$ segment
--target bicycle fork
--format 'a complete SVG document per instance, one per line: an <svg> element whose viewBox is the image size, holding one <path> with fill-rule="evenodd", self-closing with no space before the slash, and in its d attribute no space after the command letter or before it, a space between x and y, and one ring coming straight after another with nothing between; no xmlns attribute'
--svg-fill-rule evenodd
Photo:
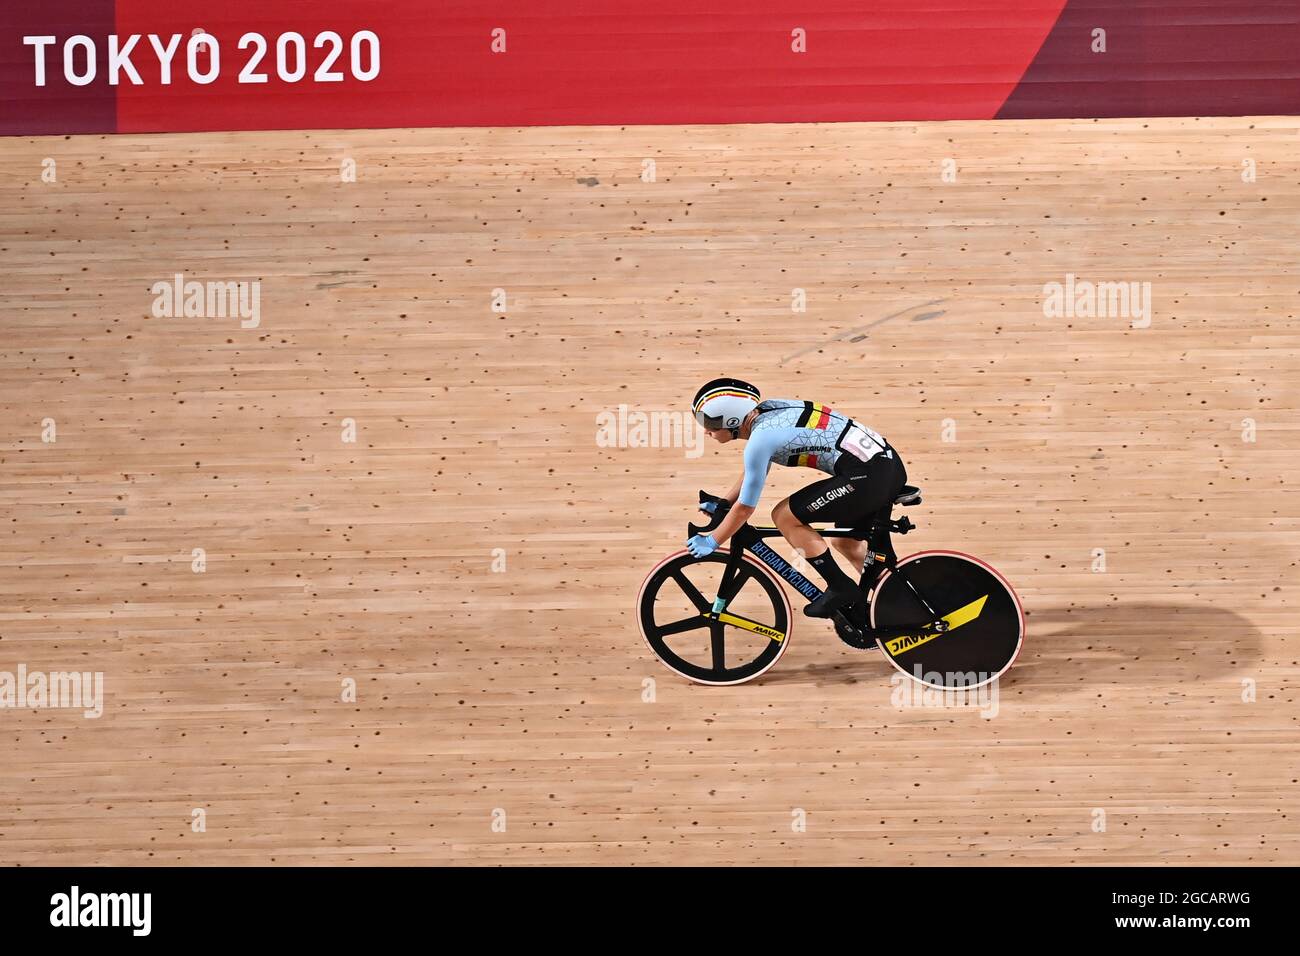
<svg viewBox="0 0 1300 956"><path fill-rule="evenodd" d="M741 563L743 559L743 548L733 547L723 573L717 594L714 599L709 616L711 620L718 620L721 615L739 590L739 572Z"/></svg>

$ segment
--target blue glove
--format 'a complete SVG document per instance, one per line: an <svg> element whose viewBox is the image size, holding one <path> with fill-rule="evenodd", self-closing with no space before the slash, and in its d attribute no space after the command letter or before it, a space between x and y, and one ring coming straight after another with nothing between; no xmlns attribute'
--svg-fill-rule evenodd
<svg viewBox="0 0 1300 956"><path fill-rule="evenodd" d="M718 503L717 501L709 501L699 505L699 510L707 514L713 515L717 511Z"/></svg>
<svg viewBox="0 0 1300 956"><path fill-rule="evenodd" d="M687 547L694 558L702 558L714 552L718 547L718 542L710 535L696 535L688 540Z"/></svg>

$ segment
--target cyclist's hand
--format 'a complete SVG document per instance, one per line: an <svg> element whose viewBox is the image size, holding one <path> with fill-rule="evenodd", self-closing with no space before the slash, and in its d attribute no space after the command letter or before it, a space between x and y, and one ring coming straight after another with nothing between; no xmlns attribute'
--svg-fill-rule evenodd
<svg viewBox="0 0 1300 956"><path fill-rule="evenodd" d="M694 558L702 558L714 552L718 547L718 542L710 535L699 534L689 539L686 546Z"/></svg>
<svg viewBox="0 0 1300 956"><path fill-rule="evenodd" d="M699 510L709 515L713 515L717 511L718 505L718 501L708 501L699 505Z"/></svg>

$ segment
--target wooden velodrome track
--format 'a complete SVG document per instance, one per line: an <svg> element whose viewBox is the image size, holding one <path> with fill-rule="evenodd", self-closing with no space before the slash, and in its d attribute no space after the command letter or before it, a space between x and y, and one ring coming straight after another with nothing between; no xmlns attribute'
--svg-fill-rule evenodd
<svg viewBox="0 0 1300 956"><path fill-rule="evenodd" d="M688 128L431 130L45 138L1 140L4 443L0 669L103 671L105 710L0 709L0 860L7 864L682 863L1283 863L1300 857L1297 552L1300 548L1300 330L1297 326L1298 120L1261 118ZM634 598L647 569L682 544L697 488L724 490L739 470L740 448L600 447L595 417L606 409L680 409L704 378L741 374L772 395L817 399L855 414L893 440L926 496L900 552L956 546L991 559L1016 586L1028 612L1029 638L991 720L970 707L895 707L888 666L798 614L789 654L763 679L734 689L688 685L653 660L633 621ZM153 318L151 286L178 273L197 280L261 280L261 320ZM1152 320L1044 316L1043 285L1071 274L1093 281L1151 282ZM760 515L815 473L780 469L769 483ZM807 313L791 314L794 288L807 290Z"/></svg>

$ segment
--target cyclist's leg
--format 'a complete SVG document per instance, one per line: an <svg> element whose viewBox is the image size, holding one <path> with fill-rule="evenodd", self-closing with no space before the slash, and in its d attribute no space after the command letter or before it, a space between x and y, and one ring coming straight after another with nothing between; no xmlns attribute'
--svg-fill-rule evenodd
<svg viewBox="0 0 1300 956"><path fill-rule="evenodd" d="M773 508L772 518L775 525L789 543L806 558L810 559L826 552L828 547L824 538L805 521L795 516L791 506L795 496L791 496L784 499ZM803 491L828 483L835 484L835 478L816 482Z"/></svg>
<svg viewBox="0 0 1300 956"><path fill-rule="evenodd" d="M822 536L805 522L795 516L791 508L791 497L780 502L773 510L772 515L774 523L786 539L808 562L827 584L823 595L805 606L805 614L819 617L828 616L837 608L854 603L860 595L856 584L838 565Z"/></svg>
<svg viewBox="0 0 1300 956"><path fill-rule="evenodd" d="M890 515L892 502L906 482L906 470L896 451L890 450L891 454L875 456L870 462L855 461L844 469L845 488L851 488L852 492L839 498L830 516L838 525L866 531L871 528L874 521L882 517L887 521ZM861 574L871 542L857 539L834 539L832 543L855 567Z"/></svg>
<svg viewBox="0 0 1300 956"><path fill-rule="evenodd" d="M866 528L878 512L890 505L906 481L906 471L895 453L889 457L878 455L869 462L858 462L855 467L841 474L809 484L781 503L790 512L785 518L787 525L802 525L824 547L824 539L808 525L812 522L832 522L845 527Z"/></svg>
<svg viewBox="0 0 1300 956"><path fill-rule="evenodd" d="M855 581L839 566L825 540L811 525L812 521L836 522L845 510L842 502L855 494L856 486L848 479L832 477L811 484L780 503L773 512L773 518L778 528L789 542L802 552L814 569L823 577L827 585L825 593L805 608L805 614L816 617L828 617L838 608L855 603L862 596Z"/></svg>
<svg viewBox="0 0 1300 956"><path fill-rule="evenodd" d="M887 454L876 455L867 463L857 462L844 468L844 474L858 489L842 510L854 509L854 514L836 517L850 527L868 527L870 522L881 510L889 507L907 481L907 472L897 452L890 448Z"/></svg>
<svg viewBox="0 0 1300 956"><path fill-rule="evenodd" d="M831 546L844 558L860 576L865 564L868 547L867 542L861 539L835 538L830 542Z"/></svg>
<svg viewBox="0 0 1300 956"><path fill-rule="evenodd" d="M857 585L839 566L824 539L810 526L813 521L826 521L853 527L862 526L883 508L888 508L894 497L905 482L906 473L896 452L891 449L889 454L876 455L870 462L858 462L851 472L814 482L781 502L773 511L774 522L785 538L805 555L809 562L827 582L827 592L805 608L805 614L816 617L829 617L839 608L853 603L861 597ZM865 557L865 545L855 541L856 549Z"/></svg>

